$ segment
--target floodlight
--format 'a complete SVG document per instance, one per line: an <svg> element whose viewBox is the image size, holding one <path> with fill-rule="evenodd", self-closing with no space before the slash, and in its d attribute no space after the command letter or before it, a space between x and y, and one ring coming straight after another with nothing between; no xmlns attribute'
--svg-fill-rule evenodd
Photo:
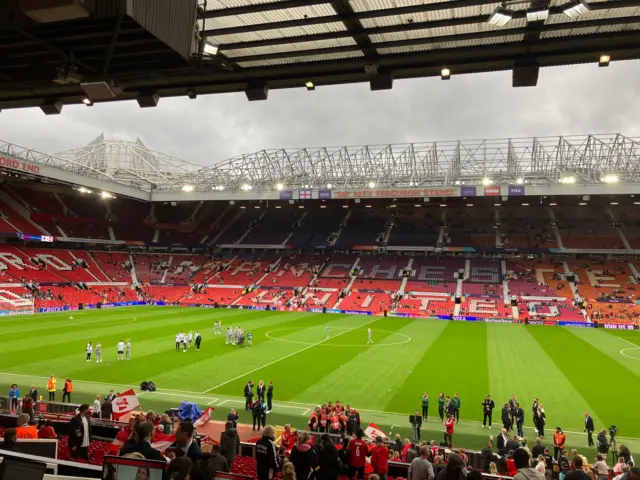
<svg viewBox="0 0 640 480"><path fill-rule="evenodd" d="M619 177L617 175L613 174L608 174L603 177L603 181L606 183L616 183L619 181Z"/></svg>
<svg viewBox="0 0 640 480"><path fill-rule="evenodd" d="M491 25L493 25L498 27L502 27L506 25L513 17L513 15L510 11L503 7L497 7L490 16L487 21Z"/></svg>
<svg viewBox="0 0 640 480"><path fill-rule="evenodd" d="M276 185L276 189L279 191L283 190L284 187L282 183L277 183Z"/></svg>
<svg viewBox="0 0 640 480"><path fill-rule="evenodd" d="M252 186L248 184L243 184L241 188L242 190L247 191L251 190L252 188Z"/></svg>
<svg viewBox="0 0 640 480"><path fill-rule="evenodd" d="M87 106L93 106L93 103L91 99L87 97L86 97L81 101Z"/></svg>
<svg viewBox="0 0 640 480"><path fill-rule="evenodd" d="M440 73L442 81L443 80L449 80L451 76L451 72L449 68L443 68Z"/></svg>
<svg viewBox="0 0 640 480"><path fill-rule="evenodd" d="M493 183L491 179L486 177L482 179L482 184L486 186L491 185Z"/></svg>
<svg viewBox="0 0 640 480"><path fill-rule="evenodd" d="M101 197L105 199L108 198L113 198L113 195L107 192L103 191L101 193Z"/></svg>
<svg viewBox="0 0 640 480"><path fill-rule="evenodd" d="M375 188L376 185L375 182L371 181L371 183L370 181L368 185L369 187L370 188Z"/></svg>
<svg viewBox="0 0 640 480"><path fill-rule="evenodd" d="M590 10L589 6L587 2L583 0L571 0L562 6L563 13L573 19L589 11Z"/></svg>
<svg viewBox="0 0 640 480"><path fill-rule="evenodd" d="M524 179L522 177L518 177L520 178L517 178L516 183L518 184L522 184L524 183Z"/></svg>
<svg viewBox="0 0 640 480"><path fill-rule="evenodd" d="M84 187L80 187L79 189L78 187L78 191L81 193L89 193L89 190Z"/></svg>
<svg viewBox="0 0 640 480"><path fill-rule="evenodd" d="M333 187L334 186L330 183L326 185L327 190L328 189L332 189Z"/></svg>
<svg viewBox="0 0 640 480"><path fill-rule="evenodd" d="M312 91L315 90L315 86L313 82L311 81L307 81L306 83L305 81L305 86L308 91Z"/></svg>
<svg viewBox="0 0 640 480"><path fill-rule="evenodd" d="M604 54L600 56L599 61L599 67L608 67L611 59L610 55Z"/></svg>
<svg viewBox="0 0 640 480"><path fill-rule="evenodd" d="M182 190L184 192L193 192L195 188L193 185L191 185L185 184L187 185L183 185Z"/></svg>
<svg viewBox="0 0 640 480"><path fill-rule="evenodd" d="M526 11L526 17L528 22L542 22L546 21L549 15L549 8L531 8Z"/></svg>
<svg viewBox="0 0 640 480"><path fill-rule="evenodd" d="M562 178L561 178L560 182L564 184L574 184L576 180L574 176L566 176Z"/></svg>

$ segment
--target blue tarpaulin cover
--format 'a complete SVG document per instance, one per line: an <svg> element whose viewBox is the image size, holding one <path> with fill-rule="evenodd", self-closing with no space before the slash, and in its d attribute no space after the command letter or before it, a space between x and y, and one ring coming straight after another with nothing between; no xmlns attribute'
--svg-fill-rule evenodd
<svg viewBox="0 0 640 480"><path fill-rule="evenodd" d="M183 401L179 406L178 415L181 420L190 419L194 422L202 415L202 411L197 404L185 401Z"/></svg>

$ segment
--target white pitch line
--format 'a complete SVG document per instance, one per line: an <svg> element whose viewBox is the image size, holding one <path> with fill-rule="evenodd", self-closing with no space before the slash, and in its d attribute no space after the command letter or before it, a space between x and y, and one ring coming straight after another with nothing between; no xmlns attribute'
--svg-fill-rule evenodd
<svg viewBox="0 0 640 480"><path fill-rule="evenodd" d="M322 344L331 339L333 339L357 329L365 326L380 319L376 317L363 324L344 331L334 336L326 338L318 342L309 345L303 348L261 366L230 379L204 391L200 393L206 394L220 387L265 368L291 357L310 349Z"/></svg>
<svg viewBox="0 0 640 480"><path fill-rule="evenodd" d="M217 398L215 398L213 399L207 403L207 405L211 405L215 403L220 399ZM221 403L221 404L222 405L224 402Z"/></svg>
<svg viewBox="0 0 640 480"><path fill-rule="evenodd" d="M151 396L164 396L181 397L184 399L192 399L213 400L210 396L204 397L196 392L175 390L162 389L161 391L151 392L143 392L147 398ZM274 402L272 406L294 409L298 409L307 412L314 408L311 403L293 402ZM359 408L359 412L364 412L381 415L386 415L407 416L406 412L404 413ZM91 384L106 385L131 388L139 388L139 386L125 385L120 384L96 382L92 381L76 380L77 384L87 383ZM46 380L49 377L41 377L30 375L7 373L0 372L0 377L4 376L2 375L26 378L37 378ZM245 399L241 397L225 396L225 402L237 403L244 405ZM475 421L471 420L462 419L460 423L467 424L475 424L480 425L480 420ZM626 437L618 435L616 438L635 441L640 439L636 437ZM563 430L565 433L582 435L583 432ZM534 427L525 426L524 429L533 431ZM300 417L306 414L301 412Z"/></svg>
<svg viewBox="0 0 640 480"><path fill-rule="evenodd" d="M224 400L218 405L217 406L219 407L223 405L228 402L228 400Z"/></svg>
<svg viewBox="0 0 640 480"><path fill-rule="evenodd" d="M308 414L308 412L312 409L307 409L303 412L302 416L304 416Z"/></svg>

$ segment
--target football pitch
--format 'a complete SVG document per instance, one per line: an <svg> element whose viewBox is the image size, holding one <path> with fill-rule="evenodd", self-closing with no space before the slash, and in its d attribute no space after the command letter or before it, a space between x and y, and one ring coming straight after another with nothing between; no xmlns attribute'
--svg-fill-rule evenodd
<svg viewBox="0 0 640 480"><path fill-rule="evenodd" d="M430 394L429 418L421 439L441 441L443 428L437 417L437 398L440 391L461 396L460 422L454 437L454 445L480 449L486 442L489 434L498 435L500 426L500 409L513 393L525 409L525 434L531 442L535 437L530 407L535 396L541 399L547 414L546 444L551 446L553 428L559 424L567 432L568 446L586 452L586 436L583 431L585 409L591 413L598 431L615 423L619 429L618 443L627 443L633 452L640 452L640 331L629 331L457 322L403 318L175 307L133 307L0 318L0 387L7 391L11 383L18 384L24 396L33 383L44 396L47 376L58 376L58 401L66 376L74 381L73 401L92 403L94 395L140 387L142 381L153 380L159 391L139 394L143 410L163 411L185 400L216 407L214 419L223 419L231 406L239 410L242 423L251 423L250 413L244 411L243 387L249 379L274 382L274 408L267 421L279 425L289 423L303 429L312 407L324 402L340 400L360 410L364 425L372 420L387 433L409 435L408 416L420 407L422 391ZM224 335L213 336L213 322L221 319L223 327L238 326L253 334L253 346L241 348L225 344ZM200 352L191 347L186 353L175 351L175 335L181 331L200 331L203 338ZM481 428L482 412L481 401L488 392L496 400L492 431ZM86 342L102 342L103 364L85 362ZM116 361L116 343L131 338L131 361ZM374 345L367 345L367 328L372 329ZM330 328L330 338L324 336L327 324Z"/></svg>

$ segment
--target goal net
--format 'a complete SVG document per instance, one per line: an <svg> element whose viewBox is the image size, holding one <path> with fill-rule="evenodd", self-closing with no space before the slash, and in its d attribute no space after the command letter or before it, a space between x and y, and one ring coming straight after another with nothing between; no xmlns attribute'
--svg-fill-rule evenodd
<svg viewBox="0 0 640 480"><path fill-rule="evenodd" d="M12 315L33 314L35 310L34 305L34 300L29 292L20 293L4 288L0 288L0 316Z"/></svg>

